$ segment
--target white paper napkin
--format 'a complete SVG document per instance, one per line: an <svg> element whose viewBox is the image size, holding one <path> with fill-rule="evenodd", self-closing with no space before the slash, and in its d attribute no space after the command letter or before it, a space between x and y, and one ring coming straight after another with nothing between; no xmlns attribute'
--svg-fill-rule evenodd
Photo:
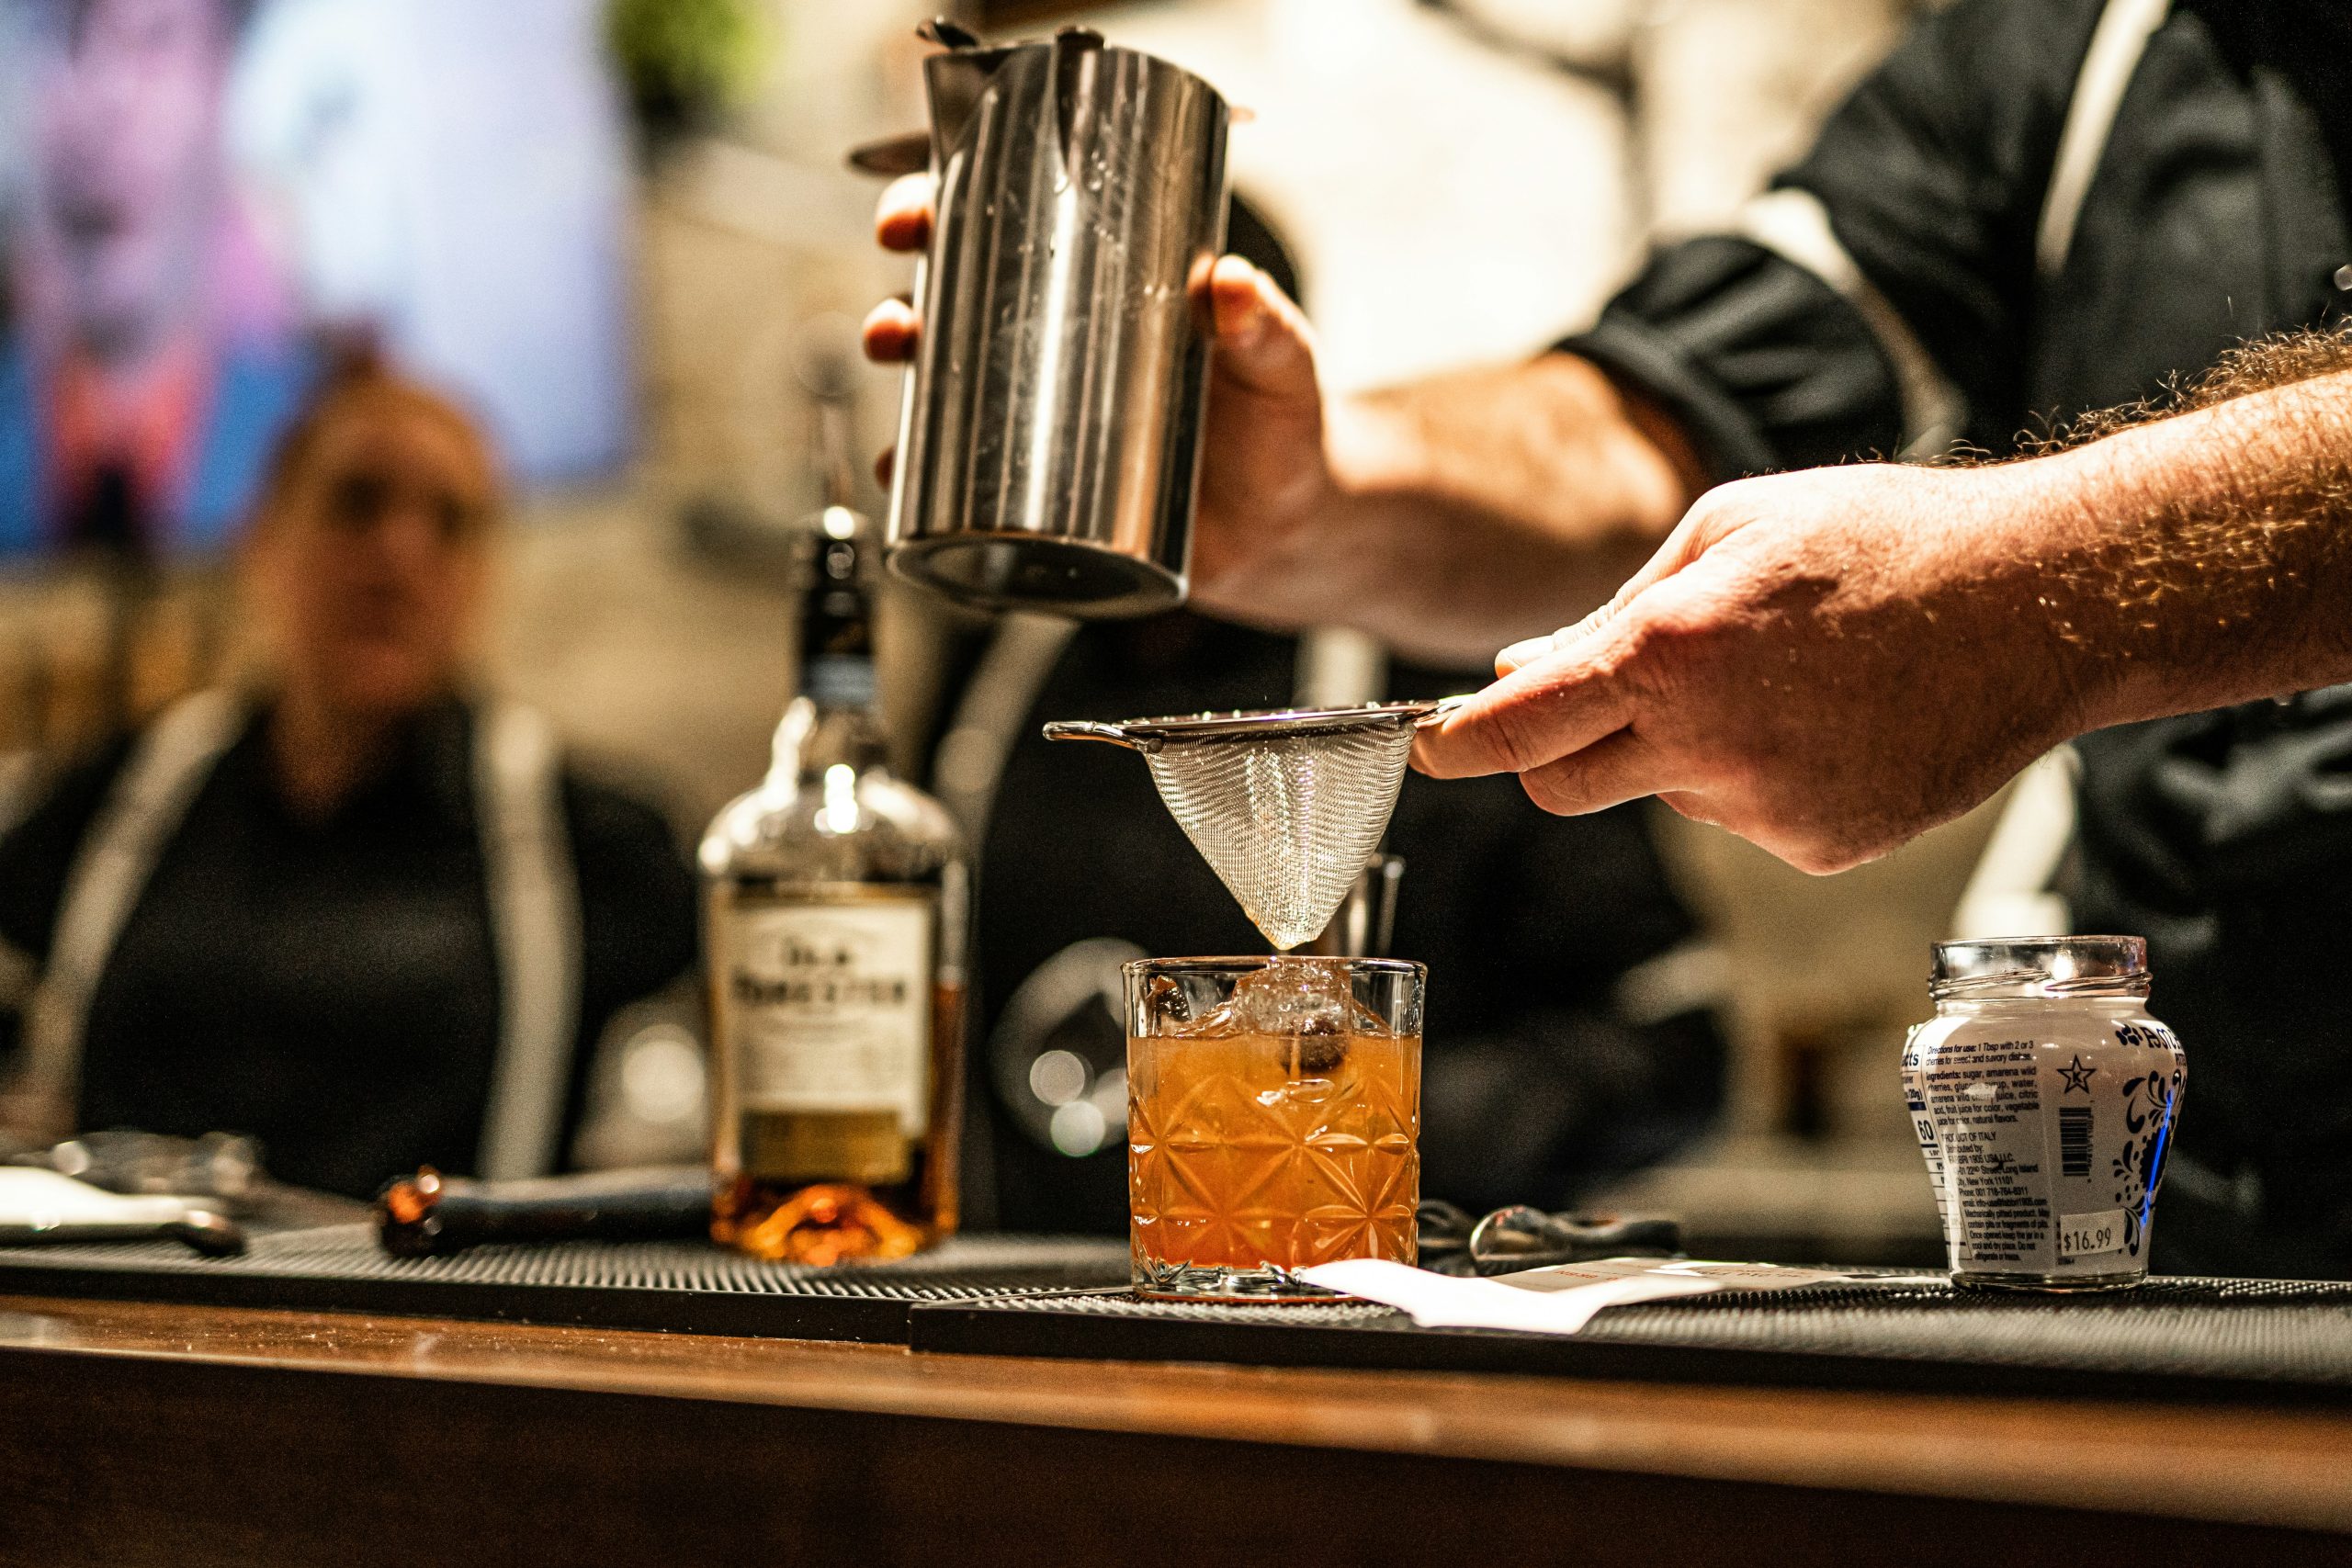
<svg viewBox="0 0 2352 1568"><path fill-rule="evenodd" d="M1622 1258L1536 1269L1489 1278L1453 1278L1380 1259L1349 1259L1300 1269L1296 1277L1309 1283L1403 1310L1420 1326L1483 1327L1562 1335L1576 1334L1609 1306L1724 1291L1771 1291L1827 1282L1912 1284L1940 1280L1939 1275L1868 1275L1759 1264Z"/></svg>

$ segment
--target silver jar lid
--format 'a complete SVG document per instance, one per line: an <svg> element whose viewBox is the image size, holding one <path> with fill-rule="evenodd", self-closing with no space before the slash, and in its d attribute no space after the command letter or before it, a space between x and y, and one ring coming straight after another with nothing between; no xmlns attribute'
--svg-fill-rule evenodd
<svg viewBox="0 0 2352 1568"><path fill-rule="evenodd" d="M2119 934L1986 938L1936 943L1929 989L1934 1000L2086 997L2146 998L2152 986L2144 938Z"/></svg>

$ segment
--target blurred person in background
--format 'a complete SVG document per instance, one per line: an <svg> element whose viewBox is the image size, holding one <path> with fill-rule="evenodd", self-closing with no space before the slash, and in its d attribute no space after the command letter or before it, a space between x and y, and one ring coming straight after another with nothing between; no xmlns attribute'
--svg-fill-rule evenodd
<svg viewBox="0 0 2352 1568"><path fill-rule="evenodd" d="M1126 1173L1116 1065L1125 1059L1116 964L1128 957L1264 951L1264 942L1159 800L1148 771L1107 748L1053 746L1041 737L1046 720L1294 706L1302 664L1302 640L1181 611L1056 634L1032 617L1015 622L980 659L942 752L943 795L955 807L968 806L957 785L981 710L997 711L1002 761L985 798L963 813L980 851L967 1211L976 1224L1024 1232L1079 1233L1125 1226ZM1694 919L1674 893L1637 807L1567 820L1545 816L1506 777L1453 787L1407 780L1385 846L1404 861L1392 950L1433 969L1423 1064L1423 1190L1476 1212L1520 1202L1570 1209L1614 1178L1667 1157L1708 1128L1722 1105L1727 1061ZM1289 254L1251 205L1235 199L1227 243L1295 298L1299 288ZM1435 696L1460 688L1458 673L1400 663L1386 672L1392 696Z"/></svg>
<svg viewBox="0 0 2352 1568"><path fill-rule="evenodd" d="M0 551L88 546L136 552L220 541L243 515L277 437L300 408L315 374L315 356L296 331L293 301L236 190L224 149L225 96L239 37L254 0L4 0L17 12L0 36L26 42L27 188L11 194L9 318L0 318Z"/></svg>
<svg viewBox="0 0 2352 1568"><path fill-rule="evenodd" d="M573 772L540 716L475 692L470 681L501 498L492 453L468 416L425 388L364 363L337 375L279 446L239 560L244 610L264 649L261 678L247 690L202 692L67 773L0 843L0 933L40 975L21 1032L19 1113L49 1117L48 1133L122 1126L187 1135L222 1130L257 1136L273 1176L300 1185L360 1196L418 1165L503 1177L559 1167L581 1118L592 1046L615 1011L676 977L694 961L695 909L690 872L659 814Z"/></svg>

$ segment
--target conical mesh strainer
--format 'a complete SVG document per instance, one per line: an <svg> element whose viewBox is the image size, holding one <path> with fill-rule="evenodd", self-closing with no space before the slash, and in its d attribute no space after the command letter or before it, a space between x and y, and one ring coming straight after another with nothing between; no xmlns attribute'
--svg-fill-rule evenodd
<svg viewBox="0 0 2352 1568"><path fill-rule="evenodd" d="M1272 945L1285 952L1321 933L1377 848L1394 809L1418 721L1438 710L1438 703L1423 702L1340 709L1291 710L1130 721L1119 724L1055 723L1044 728L1049 739L1087 739L1125 745L1144 754L1164 803L1198 850Z"/></svg>

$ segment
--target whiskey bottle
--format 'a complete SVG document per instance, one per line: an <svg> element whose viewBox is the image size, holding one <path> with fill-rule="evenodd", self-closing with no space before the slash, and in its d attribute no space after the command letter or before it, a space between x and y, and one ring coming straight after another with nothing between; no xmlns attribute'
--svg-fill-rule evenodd
<svg viewBox="0 0 2352 1568"><path fill-rule="evenodd" d="M967 875L951 818L936 801L890 773L877 710L872 625L873 545L866 522L845 505L829 505L810 533L810 568L801 622L801 685L775 732L772 766L763 783L720 811L701 844L714 1061L714 1238L761 1257L819 1264L906 1256L953 1231L956 1216L956 1144Z"/></svg>

